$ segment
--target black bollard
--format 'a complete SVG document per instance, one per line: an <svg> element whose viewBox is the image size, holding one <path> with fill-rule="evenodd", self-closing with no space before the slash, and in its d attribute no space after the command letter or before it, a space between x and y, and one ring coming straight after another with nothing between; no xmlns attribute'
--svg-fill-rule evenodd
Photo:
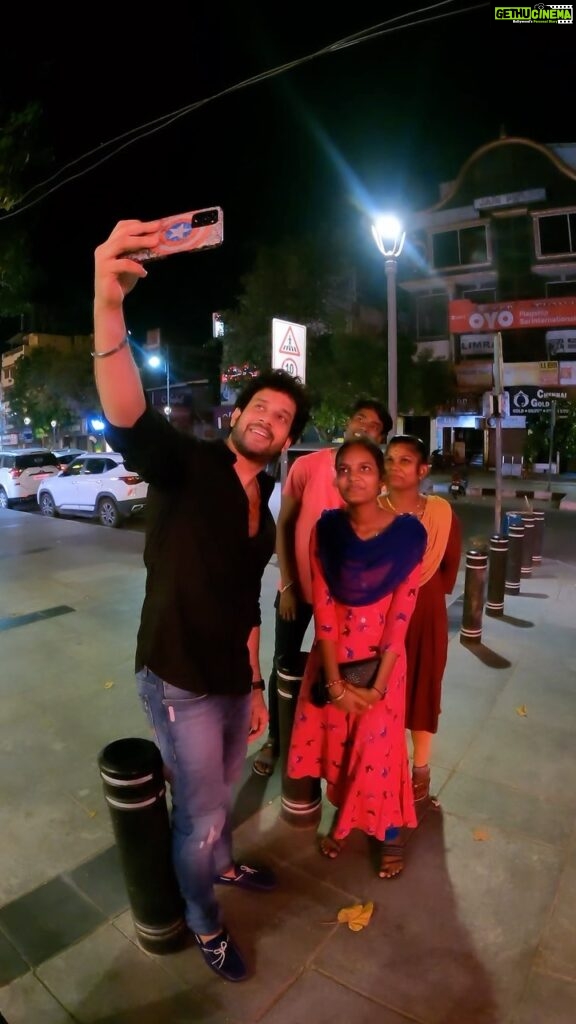
<svg viewBox="0 0 576 1024"><path fill-rule="evenodd" d="M320 820L322 807L322 796L320 779L313 777L293 779L286 774L287 760L297 702L308 653L301 652L297 661L290 666L279 664L277 668L277 682L279 725L280 755L282 775L281 816L284 821L293 826L304 828L316 826Z"/></svg>
<svg viewBox="0 0 576 1024"><path fill-rule="evenodd" d="M506 566L505 593L515 595L519 594L520 588L520 583L523 545L524 541L524 525L520 515L514 515L508 517L508 554Z"/></svg>
<svg viewBox="0 0 576 1024"><path fill-rule="evenodd" d="M480 642L482 633L482 616L484 601L486 574L488 555L486 551L470 550L466 554L465 582L463 612L460 634L461 642L472 643Z"/></svg>
<svg viewBox="0 0 576 1024"><path fill-rule="evenodd" d="M532 573L532 560L534 533L534 514L531 510L521 512L522 519L524 527L524 538L522 548L521 577L526 578L531 577Z"/></svg>
<svg viewBox="0 0 576 1024"><path fill-rule="evenodd" d="M532 555L532 565L540 565L542 561L543 537L544 533L545 517L544 511L533 511L534 521Z"/></svg>
<svg viewBox="0 0 576 1024"><path fill-rule="evenodd" d="M98 762L106 799L121 860L132 915L139 944L146 951L158 954L168 953L182 947L187 934L183 902L173 870L171 848L171 834L162 761L159 750L152 741L138 738L128 738L109 743L99 755Z"/></svg>
<svg viewBox="0 0 576 1024"><path fill-rule="evenodd" d="M486 607L486 614L495 617L503 614L507 555L508 551L508 538L497 534L490 537L488 581Z"/></svg>

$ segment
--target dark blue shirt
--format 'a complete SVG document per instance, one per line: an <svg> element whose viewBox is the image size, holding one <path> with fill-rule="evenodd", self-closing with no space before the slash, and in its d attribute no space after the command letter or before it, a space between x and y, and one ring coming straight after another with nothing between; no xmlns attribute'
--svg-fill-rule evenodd
<svg viewBox="0 0 576 1024"><path fill-rule="evenodd" d="M168 683L197 693L242 694L249 692L252 677L247 642L251 629L260 623L260 591L263 572L274 551L275 524L267 504L275 482L264 470L258 474L261 502L259 530L251 539L248 534L248 498L234 468L236 454L222 441L205 441L177 431L158 412L147 409L132 428L106 427L106 441L115 450L123 454L127 468L137 471L148 483L145 550L146 588L137 640L136 671L145 665Z"/></svg>

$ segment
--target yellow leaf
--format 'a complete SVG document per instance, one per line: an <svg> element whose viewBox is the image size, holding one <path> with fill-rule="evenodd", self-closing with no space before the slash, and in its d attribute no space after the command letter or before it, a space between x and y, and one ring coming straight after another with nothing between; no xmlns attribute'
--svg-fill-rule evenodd
<svg viewBox="0 0 576 1024"><path fill-rule="evenodd" d="M357 904L340 910L337 915L339 923L347 923L350 930L357 932L363 929L370 922L374 907L373 902L369 901L365 905Z"/></svg>
<svg viewBox="0 0 576 1024"><path fill-rule="evenodd" d="M477 828L473 830L473 837L475 841L481 842L490 839L490 832L486 829L481 828Z"/></svg>
<svg viewBox="0 0 576 1024"><path fill-rule="evenodd" d="M115 685L114 681L108 680L104 683L104 687L105 689L109 689L111 688Z"/></svg>
<svg viewBox="0 0 576 1024"><path fill-rule="evenodd" d="M528 712L527 711L527 707L524 705L522 705L516 708L516 712L519 716L524 717L526 717Z"/></svg>

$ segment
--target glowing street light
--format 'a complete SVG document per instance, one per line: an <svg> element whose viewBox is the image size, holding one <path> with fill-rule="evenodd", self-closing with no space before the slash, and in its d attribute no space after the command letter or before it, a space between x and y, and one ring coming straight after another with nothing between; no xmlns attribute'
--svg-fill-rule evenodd
<svg viewBox="0 0 576 1024"><path fill-rule="evenodd" d="M397 318L396 295L396 277L397 261L402 251L405 239L405 233L399 220L393 215L385 215L378 218L372 226L372 234L379 250L385 258L385 269L387 281L387 315L388 337L388 408L392 421L392 433L396 433L398 412L397 383Z"/></svg>
<svg viewBox="0 0 576 1024"><path fill-rule="evenodd" d="M164 349L165 354L163 358L155 354L148 356L147 361L148 366L154 369L158 369L165 368L166 382L166 404L164 408L164 413L168 419L171 413L170 398L170 374L169 347L165 344Z"/></svg>
<svg viewBox="0 0 576 1024"><path fill-rule="evenodd" d="M52 426L53 436L53 445L55 448L56 444L56 432L57 422L54 418L50 422L51 428Z"/></svg>

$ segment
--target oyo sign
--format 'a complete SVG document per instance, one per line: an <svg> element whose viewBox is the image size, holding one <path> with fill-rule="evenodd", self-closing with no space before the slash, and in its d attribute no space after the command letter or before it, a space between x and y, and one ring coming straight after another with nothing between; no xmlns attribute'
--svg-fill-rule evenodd
<svg viewBox="0 0 576 1024"><path fill-rule="evenodd" d="M513 313L509 310L504 309L502 310L479 312L474 312L469 316L468 321L471 329L478 332L487 331L498 331L496 330L511 328L514 320Z"/></svg>

